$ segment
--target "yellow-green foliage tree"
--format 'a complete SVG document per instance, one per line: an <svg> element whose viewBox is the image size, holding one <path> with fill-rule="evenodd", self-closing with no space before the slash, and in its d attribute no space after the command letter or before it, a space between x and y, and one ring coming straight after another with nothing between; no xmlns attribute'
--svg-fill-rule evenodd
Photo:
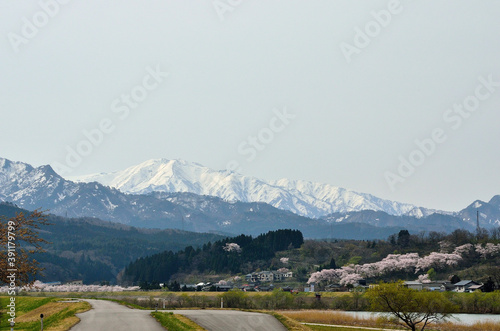
<svg viewBox="0 0 500 331"><path fill-rule="evenodd" d="M46 251L41 246L48 242L39 236L39 232L40 226L50 224L47 220L46 215L42 212L36 210L28 214L20 213L10 219L0 215L0 283L10 284L13 280L16 285L27 285L34 281L36 276L40 274L42 269L37 261L33 259L32 254ZM15 277L11 277L14 273Z"/></svg>
<svg viewBox="0 0 500 331"><path fill-rule="evenodd" d="M381 283L368 290L366 294L371 306L372 311L387 312L393 317L392 321L398 325L414 331L419 330L425 330L429 323L443 321L457 308L440 292L419 291L407 288L401 281L396 283Z"/></svg>

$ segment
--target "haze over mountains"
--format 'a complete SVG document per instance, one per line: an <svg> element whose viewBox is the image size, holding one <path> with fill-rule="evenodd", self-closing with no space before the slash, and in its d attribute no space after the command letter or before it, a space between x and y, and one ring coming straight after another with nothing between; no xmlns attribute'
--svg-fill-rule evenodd
<svg viewBox="0 0 500 331"><path fill-rule="evenodd" d="M266 231L286 228L299 229L309 238L341 238L368 239L383 238L403 228L413 231L440 231L449 232L459 228L474 230L476 226L476 210L480 210L480 226L487 228L500 226L500 196L495 196L488 202L476 201L462 211L451 213L418 208L412 205L384 200L368 194L358 193L329 185L284 179L270 182L225 171L215 171L194 163L172 160L152 160L116 173L85 176L75 183L60 176L49 166L33 167L28 164L0 158L0 200L11 202L30 210L38 208L45 209L56 215L72 217L92 217L139 227L168 229L173 228L201 232L215 232L227 234L259 234Z"/></svg>

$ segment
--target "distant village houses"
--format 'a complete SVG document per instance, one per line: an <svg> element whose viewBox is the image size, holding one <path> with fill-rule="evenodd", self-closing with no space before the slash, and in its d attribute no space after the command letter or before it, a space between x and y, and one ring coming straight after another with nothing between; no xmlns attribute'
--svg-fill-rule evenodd
<svg viewBox="0 0 500 331"><path fill-rule="evenodd" d="M259 272L256 272L248 274L245 277L246 281L249 282L255 283L256 282L264 282L283 281L285 280L293 277L293 272L289 271L263 271Z"/></svg>
<svg viewBox="0 0 500 331"><path fill-rule="evenodd" d="M467 293L477 291L484 291L484 285L471 280L465 280L453 284L449 281L436 281L425 283L418 281L408 281L404 282L404 285L409 288L417 290L440 291L440 292L451 291L463 293Z"/></svg>

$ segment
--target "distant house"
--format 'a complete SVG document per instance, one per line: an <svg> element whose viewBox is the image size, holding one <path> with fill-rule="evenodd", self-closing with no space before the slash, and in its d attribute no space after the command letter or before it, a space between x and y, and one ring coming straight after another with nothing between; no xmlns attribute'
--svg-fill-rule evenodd
<svg viewBox="0 0 500 331"><path fill-rule="evenodd" d="M352 289L349 289L350 292L356 291L360 292L358 291L364 291L370 288L366 285L362 285L358 283L355 284L354 284Z"/></svg>
<svg viewBox="0 0 500 331"><path fill-rule="evenodd" d="M452 284L448 281L443 280L441 281L434 281L427 283L423 283L423 289L430 291L442 291L442 292L446 291L446 287L443 288L444 285L449 284L451 285Z"/></svg>
<svg viewBox="0 0 500 331"><path fill-rule="evenodd" d="M270 282L274 280L274 276L273 272L269 271L263 271L259 273L259 280L262 282Z"/></svg>
<svg viewBox="0 0 500 331"><path fill-rule="evenodd" d="M481 285L471 280L464 280L455 284L455 291L458 292L470 292L470 288L473 286Z"/></svg>
<svg viewBox="0 0 500 331"><path fill-rule="evenodd" d="M325 287L325 291L330 292L336 292L345 291L345 287L344 287L339 284L330 284ZM313 291L310 292L314 292L314 289Z"/></svg>
<svg viewBox="0 0 500 331"><path fill-rule="evenodd" d="M404 282L404 286L406 286L408 288L416 290L422 290L423 288L423 284L421 282L417 281L406 281Z"/></svg>
<svg viewBox="0 0 500 331"><path fill-rule="evenodd" d="M454 291L456 288L455 284L449 283L445 283L440 286L440 291L444 292L445 291Z"/></svg>
<svg viewBox="0 0 500 331"><path fill-rule="evenodd" d="M247 274L245 277L246 281L249 282L255 283L255 282L259 281L259 277L258 273L250 273L252 274Z"/></svg>
<svg viewBox="0 0 500 331"><path fill-rule="evenodd" d="M69 281L64 284L66 285L83 285L83 280L71 280L73 281Z"/></svg>
<svg viewBox="0 0 500 331"><path fill-rule="evenodd" d="M282 281L284 277L284 274L280 272L276 271L271 272L273 273L273 279L276 281Z"/></svg>
<svg viewBox="0 0 500 331"><path fill-rule="evenodd" d="M293 277L293 273L289 271L285 272L275 271L262 271L260 272L255 272L245 275L245 278L247 282L254 282L252 283L261 282L265 282L280 281Z"/></svg>
<svg viewBox="0 0 500 331"><path fill-rule="evenodd" d="M474 285L470 286L468 290L469 290L469 292L483 291L484 287L483 283L478 285Z"/></svg>
<svg viewBox="0 0 500 331"><path fill-rule="evenodd" d="M304 292L315 292L315 283L311 283L309 287L304 287Z"/></svg>

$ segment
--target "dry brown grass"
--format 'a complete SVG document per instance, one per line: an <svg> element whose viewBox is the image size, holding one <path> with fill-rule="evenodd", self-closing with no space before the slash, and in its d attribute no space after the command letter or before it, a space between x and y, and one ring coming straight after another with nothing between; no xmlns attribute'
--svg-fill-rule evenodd
<svg viewBox="0 0 500 331"><path fill-rule="evenodd" d="M338 325L355 326L379 328L387 328L394 327L388 321L382 318L369 318L365 319L354 317L354 316L337 311L328 311L304 310L302 311L279 311L280 314L301 322L325 324L330 325ZM484 322L480 322L470 325L458 324L451 322L430 325L426 330L447 331L500 331L500 323L486 321Z"/></svg>
<svg viewBox="0 0 500 331"><path fill-rule="evenodd" d="M312 323L335 325L363 326L370 327L377 327L381 325L380 320L374 317L366 319L361 319L345 313L336 311L301 310L303 311L280 311L279 313L283 315L291 318L301 322Z"/></svg>

